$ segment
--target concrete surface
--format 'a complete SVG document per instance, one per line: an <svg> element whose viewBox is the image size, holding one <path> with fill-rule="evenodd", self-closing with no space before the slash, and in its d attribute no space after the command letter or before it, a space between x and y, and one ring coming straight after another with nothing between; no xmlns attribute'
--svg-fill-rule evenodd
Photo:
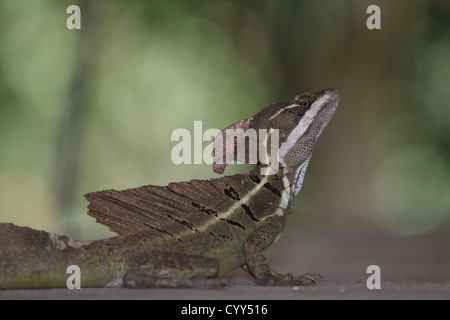
<svg viewBox="0 0 450 320"><path fill-rule="evenodd" d="M444 232L423 236L400 238L362 234L352 236L327 232L313 234L291 235L284 236L267 254L270 265L277 271L283 273L292 272L295 276L306 272L323 274L324 280L314 286L289 288L281 287L261 287L253 284L250 277L243 270L237 270L226 276L231 285L218 289L206 290L188 289L153 289L139 290L119 288L106 288L73 290L63 289L41 290L14 290L0 291L0 299L189 299L225 299L229 300L244 299L258 300L269 299L450 299L450 234ZM366 286L366 281L369 276L366 271L369 265L378 265L381 270L381 290L369 290Z"/></svg>

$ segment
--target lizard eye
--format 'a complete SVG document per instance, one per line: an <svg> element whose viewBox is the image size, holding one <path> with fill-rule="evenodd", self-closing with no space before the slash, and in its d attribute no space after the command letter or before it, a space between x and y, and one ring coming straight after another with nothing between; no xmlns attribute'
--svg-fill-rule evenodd
<svg viewBox="0 0 450 320"><path fill-rule="evenodd" d="M299 104L302 109L306 109L310 107L311 103L311 100L307 98L303 98L299 100Z"/></svg>

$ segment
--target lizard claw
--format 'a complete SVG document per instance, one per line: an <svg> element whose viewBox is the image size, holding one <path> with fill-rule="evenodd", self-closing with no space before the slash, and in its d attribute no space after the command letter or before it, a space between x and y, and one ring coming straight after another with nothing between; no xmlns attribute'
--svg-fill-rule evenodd
<svg viewBox="0 0 450 320"><path fill-rule="evenodd" d="M279 276L272 275L264 278L263 281L260 281L259 284L267 286L297 286L314 285L320 280L324 278L318 274L311 274L307 273L299 277L294 277L290 274L284 275L277 275Z"/></svg>
<svg viewBox="0 0 450 320"><path fill-rule="evenodd" d="M308 279L314 284L315 284L319 281L324 279L323 278L320 274L312 274L312 275L308 273L303 276L304 277Z"/></svg>

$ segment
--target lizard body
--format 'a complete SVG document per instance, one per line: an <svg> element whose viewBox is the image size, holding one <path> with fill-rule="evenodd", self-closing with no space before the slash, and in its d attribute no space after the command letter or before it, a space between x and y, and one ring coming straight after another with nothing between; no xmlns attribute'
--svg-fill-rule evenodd
<svg viewBox="0 0 450 320"><path fill-rule="evenodd" d="M335 89L328 89L314 94L300 94L285 102L273 103L252 117L232 125L227 129L279 129L279 168L275 174L265 175L262 170L267 164L258 163L248 175L227 176L215 179L172 183L167 186L145 186L121 191L107 190L87 194L86 199L90 202L88 214L117 233L117 237L88 242L74 241L64 236L9 224L0 223L0 289L66 287L68 265L79 265L81 272L81 287L95 287L124 285L128 287L200 287L208 285L209 281L241 266L252 275L257 283L263 285L297 285L314 283L318 276L309 274L299 277L278 274L268 266L262 253L278 239L292 210L292 199L300 190L305 172L317 139L333 115L338 103L339 95ZM214 170L221 174L228 163L230 152L235 156L236 138L227 136L226 127L214 143L215 152L223 147L215 158ZM238 160L248 162L248 153Z"/></svg>

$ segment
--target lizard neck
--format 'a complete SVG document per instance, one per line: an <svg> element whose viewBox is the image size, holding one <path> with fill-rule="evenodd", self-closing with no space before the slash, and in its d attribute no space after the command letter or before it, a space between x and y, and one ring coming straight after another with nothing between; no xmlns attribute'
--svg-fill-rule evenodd
<svg viewBox="0 0 450 320"><path fill-rule="evenodd" d="M275 174L271 175L262 175L261 172L262 164L257 164L250 173L251 176L256 176L259 180L264 182L264 187L270 190L274 193L280 196L280 201L277 210L277 214L281 215L285 215L289 216L292 212L292 201L294 194L292 190L291 183L292 179L290 175L284 167L280 166L278 170Z"/></svg>

